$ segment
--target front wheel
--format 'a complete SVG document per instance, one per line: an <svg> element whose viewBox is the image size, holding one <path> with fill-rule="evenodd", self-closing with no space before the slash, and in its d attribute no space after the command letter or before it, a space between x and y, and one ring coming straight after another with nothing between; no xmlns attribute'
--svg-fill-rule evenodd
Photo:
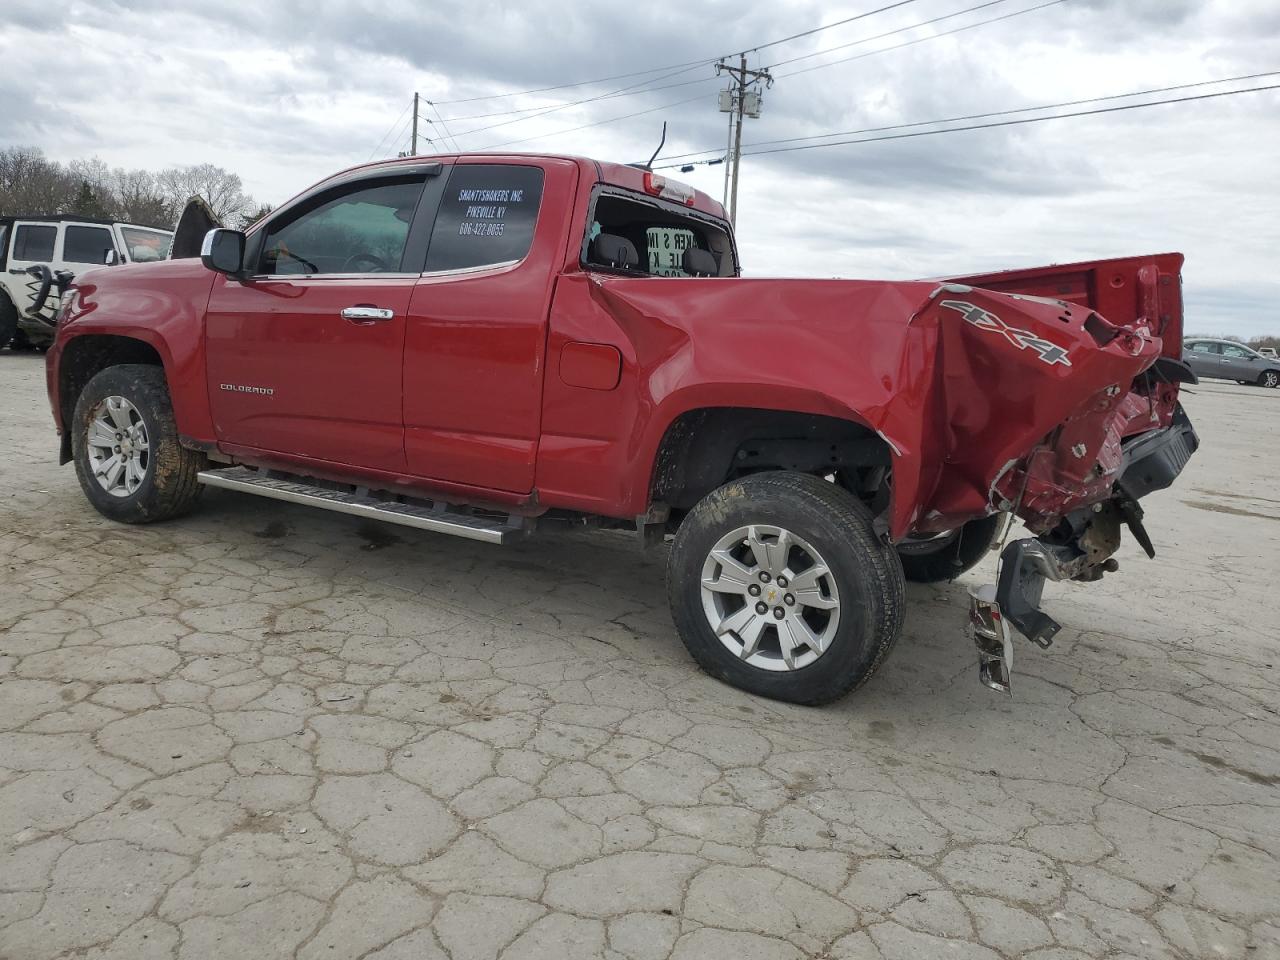
<svg viewBox="0 0 1280 960"><path fill-rule="evenodd" d="M1260 386L1274 389L1280 386L1280 372L1273 370L1268 370L1263 373L1257 382Z"/></svg>
<svg viewBox="0 0 1280 960"><path fill-rule="evenodd" d="M707 673L751 693L795 703L819 704L839 698L868 680L885 658L902 629L905 592L901 567L895 554L874 532L870 511L851 494L829 482L809 475L779 472L758 474L730 483L708 494L685 518L676 535L667 566L668 596L675 624L689 652Z"/></svg>
<svg viewBox="0 0 1280 960"><path fill-rule="evenodd" d="M196 477L206 462L202 455L181 446L163 370L156 366L131 364L110 367L96 374L84 388L76 404L71 424L73 453L77 476L85 495L98 512L111 519L128 523L144 523L168 519L189 512L203 491Z"/></svg>
<svg viewBox="0 0 1280 960"><path fill-rule="evenodd" d="M927 583L950 581L977 565L986 555L998 535L1001 516L996 514L970 521L956 529L933 537L908 538L897 545L906 578L914 582Z"/></svg>

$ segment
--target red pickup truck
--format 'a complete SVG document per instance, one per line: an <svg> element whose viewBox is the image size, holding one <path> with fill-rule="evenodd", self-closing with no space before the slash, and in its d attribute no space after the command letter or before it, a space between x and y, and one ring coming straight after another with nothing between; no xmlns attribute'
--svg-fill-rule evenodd
<svg viewBox="0 0 1280 960"><path fill-rule="evenodd" d="M63 293L55 342L47 356L48 387L64 463L74 460L82 489L98 512L125 523L160 521L191 510L205 484L498 543L558 520L634 527L646 545L670 538L668 602L689 652L714 676L768 697L814 704L843 695L874 673L903 627L905 580L949 580L984 557L1005 517L1019 516L1036 535L1005 547L999 583L974 595L972 615L984 682L1008 690L1011 626L1046 646L1059 627L1038 608L1044 579L1095 579L1112 569L1123 523L1149 548L1138 499L1171 483L1198 443L1178 403L1179 382L1195 380L1181 361L1180 255L1171 254L940 281L743 279L733 234L720 203L642 168L557 156L457 155L377 163L342 172L303 192L246 231L210 230L199 258L88 271Z"/></svg>

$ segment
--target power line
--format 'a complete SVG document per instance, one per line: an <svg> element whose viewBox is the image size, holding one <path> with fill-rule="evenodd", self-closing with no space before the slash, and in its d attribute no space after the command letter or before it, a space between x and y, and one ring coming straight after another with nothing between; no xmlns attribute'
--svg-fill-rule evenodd
<svg viewBox="0 0 1280 960"><path fill-rule="evenodd" d="M640 116L683 105L702 99L700 95L697 96L624 115L608 118L574 127L520 139L491 144L481 148L479 152L492 150L498 147L509 146L561 135Z"/></svg>
<svg viewBox="0 0 1280 960"><path fill-rule="evenodd" d="M734 56L757 51L782 44L898 8L920 0L898 0L885 6L783 38L723 55L710 57L623 74L507 93L433 101L429 101L434 106L461 103L468 103L522 96L629 78L678 69L711 64Z"/></svg>
<svg viewBox="0 0 1280 960"><path fill-rule="evenodd" d="M894 45L854 56L831 61L778 75L778 79L795 76L841 64L858 60L925 42L942 38L991 24L1004 21L1066 2L1068 0L1048 0L1036 6L954 28L950 30L918 38Z"/></svg>
<svg viewBox="0 0 1280 960"><path fill-rule="evenodd" d="M898 34L922 27L931 25L969 13L1007 2L1009 0L986 0L988 1L970 7L876 35L859 39L814 52L775 62L769 66L770 70L797 62L810 59Z"/></svg>
<svg viewBox="0 0 1280 960"><path fill-rule="evenodd" d="M739 56L746 53L751 53L806 37L821 32L898 8L909 4L917 0L900 0L886 6L805 31L777 40L736 52L716 59L727 59L732 56Z"/></svg>
<svg viewBox="0 0 1280 960"><path fill-rule="evenodd" d="M440 122L441 129L448 141L452 142L453 149L461 153L461 149L451 132L448 128L444 118L440 114L439 110L437 109L428 101ZM428 123L434 125L434 124L429 118L422 118Z"/></svg>
<svg viewBox="0 0 1280 960"><path fill-rule="evenodd" d="M366 162L371 161L374 156L386 141L388 136L400 125L401 121L412 105L412 102L406 104L400 114L370 153Z"/></svg>
<svg viewBox="0 0 1280 960"><path fill-rule="evenodd" d="M833 61L783 75L790 76L888 52L908 46L941 38L952 34L1008 19L1068 1L1066 0L1049 0L1039 5L999 17L981 21L952 30L923 37L901 44L867 52L856 57ZM630 93L614 92L546 109L532 116L538 116L583 103L594 102L622 96L656 92L667 89L707 83L718 78L708 77L689 81L684 81L636 91ZM585 128L654 112L656 110L644 110L567 129L492 145L482 149L491 149L495 146L502 146L521 143L578 131ZM981 4L937 18L897 29L867 40L881 39L881 38L931 24L939 20L957 16L990 6L992 2L986 2ZM534 117L525 117L518 120L505 121L463 132L460 136L465 136L472 133L493 129ZM699 98L695 97L687 100L678 101L665 106L679 106ZM678 156L693 156L714 151L700 151ZM993 0L993 2L1006 2L1004 0ZM866 41L854 41L858 43ZM644 81L650 83L655 81Z"/></svg>
<svg viewBox="0 0 1280 960"><path fill-rule="evenodd" d="M715 79L715 77L706 77L695 80L638 90L632 89L640 84L633 84L617 90L576 101L567 102L553 106L536 108L530 115L470 129L459 135L464 136L522 122L572 107L617 97L649 93L675 87L706 83ZM647 84L688 72L687 68L643 82ZM456 121L461 118L454 117L449 119Z"/></svg>
<svg viewBox="0 0 1280 960"><path fill-rule="evenodd" d="M745 153L744 156L754 156L814 149L835 146L913 138L966 131L1023 125L1053 120L1108 114L1157 106L1207 100L1257 92L1280 90L1280 84L1155 101L1038 117L1001 121L993 123L896 134L886 136L782 147Z"/></svg>
<svg viewBox="0 0 1280 960"><path fill-rule="evenodd" d="M753 142L745 145L744 149L825 139L843 136L860 136L865 134L897 131L938 124L954 123L1069 107L1196 88L1211 85L1255 80L1280 75L1280 71L1267 72L1184 84L1041 105L899 124ZM718 153L720 148L675 155L665 158L669 161ZM681 164L671 164L663 168L668 169Z"/></svg>
<svg viewBox="0 0 1280 960"><path fill-rule="evenodd" d="M670 77L677 76L699 66L707 65L710 61L697 61L693 66L633 84L619 90L550 107L545 105L457 116L447 118L450 122L525 114L541 114L583 104L621 97L639 95L671 88L705 83L717 78L709 77L656 87L647 86ZM876 35L775 63L769 69L885 38L993 6L1009 0L988 0L986 2L944 15L901 27ZM762 46L767 47L785 41L776 41ZM502 124L496 124L479 129L491 129ZM852 19L860 19L871 14L864 14ZM840 25L850 21L839 21ZM638 87L647 87L647 89L634 89Z"/></svg>

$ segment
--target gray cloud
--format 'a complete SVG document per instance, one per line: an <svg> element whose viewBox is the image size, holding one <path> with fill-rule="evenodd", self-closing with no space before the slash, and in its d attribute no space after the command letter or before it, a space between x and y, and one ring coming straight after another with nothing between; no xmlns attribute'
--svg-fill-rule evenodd
<svg viewBox="0 0 1280 960"><path fill-rule="evenodd" d="M787 0L746 6L731 0L658 8L617 5L390 0L335 3L143 0L8 0L0 27L0 145L32 144L61 160L97 154L113 165L153 167L209 161L238 171L253 194L277 202L334 170L406 148L408 123L393 126L415 88L434 101L484 96L704 59L764 42L876 6L864 1L837 10L814 0ZM752 273L918 277L1176 248L1188 253L1187 300L1202 328L1250 333L1280 328L1270 278L1279 237L1272 158L1280 144L1274 119L1280 96L1261 95L1103 117L752 157L744 160L739 240ZM918 30L779 67L762 116L743 129L746 143L1000 110L1280 68L1280 7L1272 0L1069 0L1043 11L885 53L871 52L931 32ZM715 107L720 82L703 66L653 84L698 83L564 107L565 103L650 80L657 74L533 95L439 105L464 150L535 138L503 149L554 151L634 161L652 153L663 119L671 124L665 155L724 148L726 119ZM903 8L751 54L751 63L765 65L849 43L968 6L967 0L921 0ZM700 166L682 178L719 197L724 168ZM948 21L947 28L1032 6L1037 0L1009 0L987 11ZM467 119L473 115L535 106L556 112ZM866 58L803 74L801 68L866 53ZM444 142L440 125L423 123L422 135Z"/></svg>

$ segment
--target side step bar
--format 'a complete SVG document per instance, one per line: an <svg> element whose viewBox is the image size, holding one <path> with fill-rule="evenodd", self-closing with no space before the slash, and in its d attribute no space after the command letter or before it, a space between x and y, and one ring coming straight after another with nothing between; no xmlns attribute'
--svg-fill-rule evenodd
<svg viewBox="0 0 1280 960"><path fill-rule="evenodd" d="M452 510L442 503L423 504L371 497L360 488L334 489L275 472L260 471L240 466L203 471L197 475L202 484L342 513L490 543L503 544L523 534L518 516L510 523L502 519L481 517Z"/></svg>

